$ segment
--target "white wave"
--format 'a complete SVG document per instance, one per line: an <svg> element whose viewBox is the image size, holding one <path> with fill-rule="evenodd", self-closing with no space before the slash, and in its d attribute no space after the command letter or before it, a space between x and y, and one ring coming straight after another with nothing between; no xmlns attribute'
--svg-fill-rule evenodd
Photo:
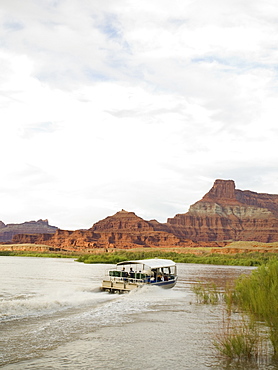
<svg viewBox="0 0 278 370"><path fill-rule="evenodd" d="M70 309L74 309L86 307L93 307L106 301L113 299L111 296L97 293L98 292L97 288L90 290L74 290L68 289L62 290L50 291L39 294L32 295L32 294L14 296L10 299L2 300L0 306L0 320L22 319L27 318L53 314Z"/></svg>

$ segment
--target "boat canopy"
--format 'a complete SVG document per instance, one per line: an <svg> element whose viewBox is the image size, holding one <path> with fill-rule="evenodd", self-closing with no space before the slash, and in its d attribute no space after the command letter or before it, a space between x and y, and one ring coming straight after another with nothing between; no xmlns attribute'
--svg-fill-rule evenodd
<svg viewBox="0 0 278 370"><path fill-rule="evenodd" d="M172 260L164 259L147 259L143 260L137 260L125 261L117 263L117 267L119 265L140 264L142 264L147 266L152 269L153 268L158 268L171 267L177 265Z"/></svg>

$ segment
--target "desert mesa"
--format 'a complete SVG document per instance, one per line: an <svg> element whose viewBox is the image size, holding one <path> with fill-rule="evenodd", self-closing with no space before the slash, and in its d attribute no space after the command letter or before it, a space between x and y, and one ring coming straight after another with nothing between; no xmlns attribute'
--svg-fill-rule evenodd
<svg viewBox="0 0 278 370"><path fill-rule="evenodd" d="M0 242L19 244L27 243L48 245L56 250L91 252L97 248L109 249L114 248L163 247L194 247L199 246L222 247L233 241L254 241L266 243L278 242L278 195L236 189L234 181L217 179L210 190L204 195L202 199L190 206L188 212L179 214L168 219L166 223L160 223L155 220L146 221L134 213L123 210L96 223L89 229L72 231L59 229L49 225L47 220L33 221L18 225L6 225L0 221Z"/></svg>

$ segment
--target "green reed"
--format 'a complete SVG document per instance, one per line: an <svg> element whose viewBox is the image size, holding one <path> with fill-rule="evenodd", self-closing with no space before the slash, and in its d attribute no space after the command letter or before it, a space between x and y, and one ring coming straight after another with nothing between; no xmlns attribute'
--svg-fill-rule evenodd
<svg viewBox="0 0 278 370"><path fill-rule="evenodd" d="M278 357L278 262L272 262L264 266L259 267L257 270L253 271L251 275L247 276L242 276L237 282L235 288L235 303L245 311L249 313L253 317L264 322L269 327L270 333L269 337L272 344L275 356Z"/></svg>
<svg viewBox="0 0 278 370"><path fill-rule="evenodd" d="M243 275L239 278L233 284L226 287L225 292L219 292L214 283L202 283L194 284L192 290L196 295L198 303L208 304L225 303L224 310L223 328L219 329L219 333L214 336L213 344L219 353L225 357L231 360L255 362L257 363L268 360L269 356L273 356L276 362L278 358L278 262L274 261L257 269L249 275ZM231 320L236 311L236 316Z"/></svg>
<svg viewBox="0 0 278 370"><path fill-rule="evenodd" d="M199 303L208 304L214 304L218 303L220 298L220 294L215 284L213 283L202 283L200 282L193 285L192 290L196 295L198 304Z"/></svg>
<svg viewBox="0 0 278 370"><path fill-rule="evenodd" d="M227 319L224 324L224 326L215 337L213 341L213 344L220 354L227 358L232 359L243 361L257 361L263 356L264 352L264 339L259 331L257 326L252 321L238 320L231 323L230 319Z"/></svg>
<svg viewBox="0 0 278 370"><path fill-rule="evenodd" d="M242 314L248 316L248 326L245 322L241 325L233 326L229 326L227 330L223 330L217 337L214 344L220 353L230 358L254 358L263 357L262 353L267 354L272 353L276 362L278 358L278 261L272 261L267 264L260 266L249 275L243 275L235 281L235 288L227 287L224 297L228 314L231 315L232 307L237 310L241 310ZM264 324L264 330L258 328ZM266 344L270 342L271 348ZM262 350L264 343L264 352Z"/></svg>
<svg viewBox="0 0 278 370"><path fill-rule="evenodd" d="M225 293L220 292L216 285L213 283L208 283L200 282L193 285L191 289L195 294L197 299L197 302L203 304L216 304L224 301L226 304L226 314L223 323L223 327L218 330L218 333L213 336L213 344L219 353L221 355L230 360L245 361L256 361L262 354L261 347L262 349L262 340L257 327L252 320L244 320L243 318L232 321L231 318L231 307L234 301L234 290L230 287L227 288Z"/></svg>

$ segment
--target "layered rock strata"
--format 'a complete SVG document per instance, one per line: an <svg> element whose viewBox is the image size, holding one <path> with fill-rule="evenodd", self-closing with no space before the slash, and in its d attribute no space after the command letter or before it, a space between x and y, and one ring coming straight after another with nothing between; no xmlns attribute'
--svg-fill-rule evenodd
<svg viewBox="0 0 278 370"><path fill-rule="evenodd" d="M146 221L139 217L133 212L129 212L122 210L114 215L106 218L94 224L92 228L88 230L79 230L73 231L61 230L57 230L54 235L40 234L33 235L29 234L21 234L14 236L13 243L23 244L21 243L29 244L30 243L47 245L63 251L94 252L98 249L110 250L116 248L126 249L142 247L159 247L161 248L174 247L180 248L181 247L193 248L201 245L187 239L178 237L168 231L167 225L161 224L154 220L150 221ZM201 243L202 246L220 247L226 245L222 243Z"/></svg>
<svg viewBox="0 0 278 370"><path fill-rule="evenodd" d="M168 219L167 223L163 224L155 220L147 221L139 217L132 212L128 212L123 210L96 223L88 230L67 231L58 229L51 236L47 233L37 234L28 233L14 236L13 243L32 243L49 245L62 250L77 251L94 251L99 248L108 250L114 248L159 247L194 247L198 246L223 247L230 241L255 241L267 243L278 241L278 195L256 193L248 190L243 191L235 188L234 180L216 180L212 188L202 199L191 206L188 212Z"/></svg>
<svg viewBox="0 0 278 370"><path fill-rule="evenodd" d="M231 240L235 241L244 240L248 241L253 240L263 242L271 242L278 241L278 195L266 194L239 190L235 188L235 184L233 180L216 180L211 190L199 201L192 205L187 213L183 214L179 214L174 217L167 220L167 224L172 232L177 236L191 239L196 242L203 241L216 241Z"/></svg>
<svg viewBox="0 0 278 370"><path fill-rule="evenodd" d="M182 240L171 233L155 229L152 223L144 220L133 213L122 210L114 215L106 218L94 224L92 228L88 230L79 230L73 231L61 230L57 230L53 236L44 235L16 235L13 240L14 243L36 243L54 246L60 248L70 250L88 250L98 248L110 249L111 248L125 248L146 247L157 246L155 247L172 246L179 246Z"/></svg>

